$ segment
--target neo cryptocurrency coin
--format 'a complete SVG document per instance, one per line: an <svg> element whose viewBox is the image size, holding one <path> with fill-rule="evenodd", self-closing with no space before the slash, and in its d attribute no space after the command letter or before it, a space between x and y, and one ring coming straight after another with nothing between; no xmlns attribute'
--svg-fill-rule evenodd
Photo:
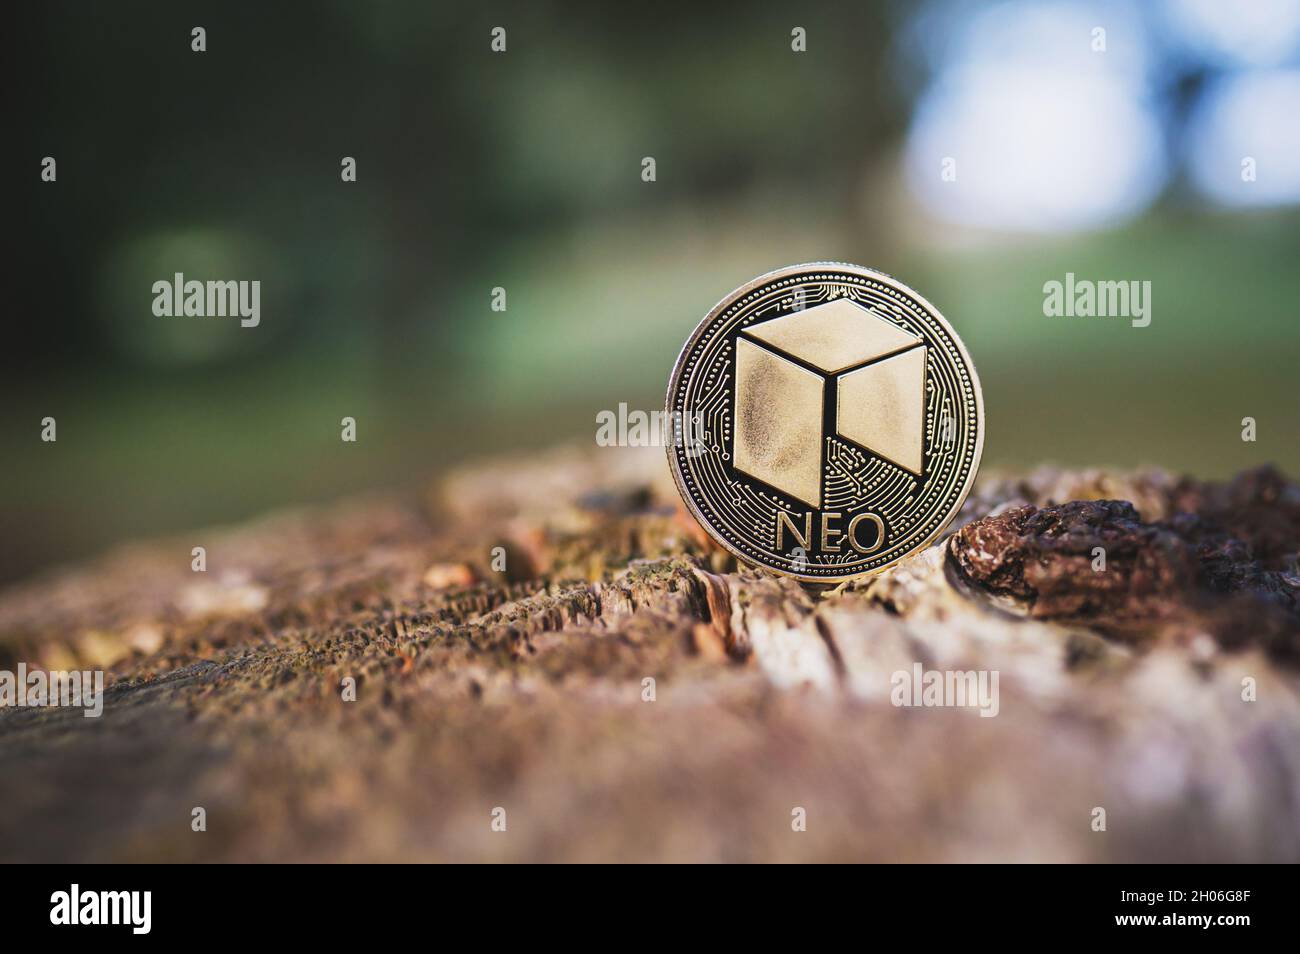
<svg viewBox="0 0 1300 954"><path fill-rule="evenodd" d="M978 471L984 439L984 409L976 370L962 342L938 310L915 291L888 275L839 262L790 266L761 276L730 293L707 314L684 346L670 377L665 411L676 432L667 450L674 479L690 511L715 540L743 561L812 582L833 583L880 570L935 541L960 508Z"/></svg>

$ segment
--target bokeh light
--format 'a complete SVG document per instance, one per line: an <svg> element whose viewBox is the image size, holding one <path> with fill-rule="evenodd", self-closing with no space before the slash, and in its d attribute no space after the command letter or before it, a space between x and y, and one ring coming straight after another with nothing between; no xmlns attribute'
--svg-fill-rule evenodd
<svg viewBox="0 0 1300 954"><path fill-rule="evenodd" d="M1214 67L1273 66L1293 58L1300 43L1300 0L1252 0L1240 3L1225 3L1220 0L1169 0L1160 9L1164 19L1162 35L1185 48L1188 54Z"/></svg>
<svg viewBox="0 0 1300 954"><path fill-rule="evenodd" d="M1225 206L1262 207L1300 203L1300 70L1261 70L1227 76L1214 81L1202 95L1190 120L1186 153L1192 181L1202 193ZM1289 117L1291 121L1279 121L1279 117Z"/></svg>
<svg viewBox="0 0 1300 954"><path fill-rule="evenodd" d="M905 152L909 183L929 213L942 220L970 226L1030 232L1078 231L1116 225L1141 213L1159 194L1169 174L1160 122L1148 95L1149 61L1141 22L1120 8L1086 8L1075 3L1035 4L1018 2L989 7L951 25L958 35L941 46L947 57L935 63L937 75L916 106ZM952 160L955 177L941 175L943 160Z"/></svg>

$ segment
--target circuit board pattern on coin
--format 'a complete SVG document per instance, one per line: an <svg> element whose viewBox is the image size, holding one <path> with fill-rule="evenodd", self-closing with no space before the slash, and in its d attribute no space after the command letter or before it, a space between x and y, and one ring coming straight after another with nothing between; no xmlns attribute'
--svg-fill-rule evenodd
<svg viewBox="0 0 1300 954"><path fill-rule="evenodd" d="M984 433L982 397L974 368L960 340L940 314L918 294L889 276L852 265L820 263L789 267L761 277L724 298L700 324L683 349L670 380L666 410L679 423L679 439L667 450L674 477L691 511L713 537L743 560L812 581L831 583L879 570L935 540L959 509L978 470Z"/></svg>

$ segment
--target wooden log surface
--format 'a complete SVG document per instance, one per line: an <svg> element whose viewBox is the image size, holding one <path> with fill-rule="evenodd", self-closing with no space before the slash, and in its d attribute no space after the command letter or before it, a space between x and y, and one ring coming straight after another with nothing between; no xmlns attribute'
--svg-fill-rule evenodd
<svg viewBox="0 0 1300 954"><path fill-rule="evenodd" d="M535 860L1300 861L1300 488L1267 468L1215 486L1154 471L1127 474L1051 470L983 477L948 537L879 576L823 592L734 564L681 509L659 450L560 449L548 454L481 462L436 481L423 501L380 496L269 516L246 525L123 547L90 564L45 575L0 593L0 667L106 668L109 686L101 719L67 708L0 709L0 858L7 861ZM998 710L894 705L895 673L922 671L998 672ZM207 572L192 572L190 548L206 547ZM193 808L206 810L206 831L192 831ZM357 683L356 701L342 698L348 676Z"/></svg>

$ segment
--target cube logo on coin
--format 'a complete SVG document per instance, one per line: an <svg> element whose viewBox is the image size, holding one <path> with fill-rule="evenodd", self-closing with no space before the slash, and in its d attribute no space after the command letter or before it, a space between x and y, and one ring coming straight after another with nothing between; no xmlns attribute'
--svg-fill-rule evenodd
<svg viewBox="0 0 1300 954"><path fill-rule="evenodd" d="M982 398L975 369L959 338L937 310L918 294L889 276L852 265L818 263L789 267L759 278L726 296L697 327L677 361L668 387L667 410L672 419L694 422L692 440L669 447L670 468L689 508L712 537L742 560L811 581L831 583L879 570L934 541L961 507L978 469L984 430Z"/></svg>

